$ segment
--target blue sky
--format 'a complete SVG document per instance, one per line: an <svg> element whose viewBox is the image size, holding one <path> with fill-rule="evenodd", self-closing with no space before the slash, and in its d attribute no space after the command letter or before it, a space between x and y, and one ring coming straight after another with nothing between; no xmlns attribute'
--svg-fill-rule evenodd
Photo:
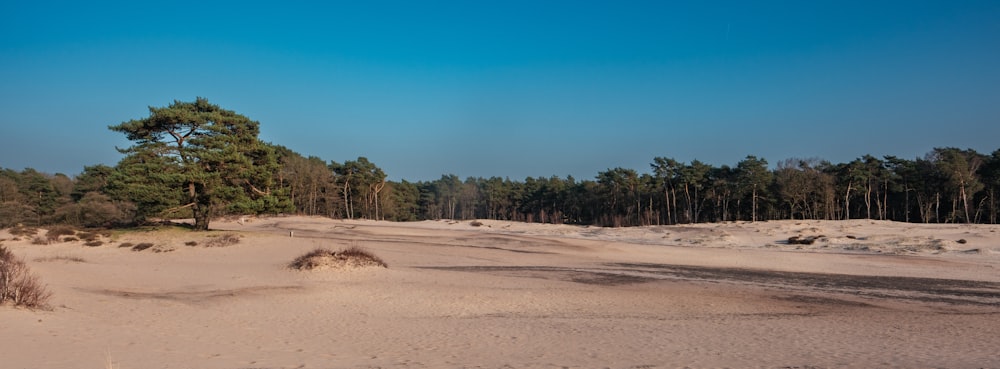
<svg viewBox="0 0 1000 369"><path fill-rule="evenodd" d="M446 174L489 177L566 176L593 178L599 171L620 166L645 172L656 155L730 166L750 154L775 162L793 157L845 162L866 154L916 158L936 147L952 146L990 153L1000 145L1000 1L634 1L542 1L184 2L96 2L0 1L0 167L78 174L86 164L115 164L120 158L114 147L130 144L106 126L148 116L147 106L166 106L174 100L190 101L199 96L261 122L261 138L305 154L339 162L364 155L388 172L390 179L427 180Z"/></svg>

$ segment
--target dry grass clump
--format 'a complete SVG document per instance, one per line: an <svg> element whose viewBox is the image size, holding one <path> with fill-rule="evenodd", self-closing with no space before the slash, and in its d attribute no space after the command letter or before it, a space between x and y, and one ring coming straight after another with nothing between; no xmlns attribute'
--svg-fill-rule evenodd
<svg viewBox="0 0 1000 369"><path fill-rule="evenodd" d="M36 245L47 245L50 243L46 238L40 237L35 237L31 242L31 244Z"/></svg>
<svg viewBox="0 0 1000 369"><path fill-rule="evenodd" d="M154 246L154 244L152 243L139 243L131 248L132 251L142 251L150 248ZM121 246L119 247L123 247L125 246Z"/></svg>
<svg viewBox="0 0 1000 369"><path fill-rule="evenodd" d="M47 230L46 237L49 242L58 242L61 236L71 236L76 234L76 231L72 228L68 226L55 226Z"/></svg>
<svg viewBox="0 0 1000 369"><path fill-rule="evenodd" d="M479 227L485 224L477 220L475 220L470 222L470 225L474 227Z"/></svg>
<svg viewBox="0 0 1000 369"><path fill-rule="evenodd" d="M123 242L117 247L122 248L130 248L134 246L134 244L129 242Z"/></svg>
<svg viewBox="0 0 1000 369"><path fill-rule="evenodd" d="M788 244L811 245L817 241L826 236L821 235L817 236L804 236L806 237L798 236L792 236L787 239Z"/></svg>
<svg viewBox="0 0 1000 369"><path fill-rule="evenodd" d="M24 261L16 256L4 247L0 246L0 305L8 303L29 308L48 308L47 302L51 295L45 286L41 285L37 276L31 273Z"/></svg>
<svg viewBox="0 0 1000 369"><path fill-rule="evenodd" d="M207 247L223 247L233 245L239 243L241 236L236 234L224 234L215 237L204 244Z"/></svg>
<svg viewBox="0 0 1000 369"><path fill-rule="evenodd" d="M192 246L191 247L199 245L198 244L198 242L194 241L188 241L184 243L186 244L184 245L188 246Z"/></svg>
<svg viewBox="0 0 1000 369"><path fill-rule="evenodd" d="M95 241L89 241L84 244L87 246L94 247L103 245L104 244L103 241L97 240L93 240Z"/></svg>
<svg viewBox="0 0 1000 369"><path fill-rule="evenodd" d="M84 231L82 232L78 232L76 235L81 239L87 241L94 241L101 237L101 234L97 232Z"/></svg>
<svg viewBox="0 0 1000 369"><path fill-rule="evenodd" d="M51 256L49 257L37 258L33 260L36 262L48 262L61 261L70 262L85 263L85 260L79 257L63 256Z"/></svg>
<svg viewBox="0 0 1000 369"><path fill-rule="evenodd" d="M38 230L35 228L26 227L22 225L18 224L18 225L10 229L8 232L15 236L33 236L37 234Z"/></svg>
<svg viewBox="0 0 1000 369"><path fill-rule="evenodd" d="M333 269L359 268L374 267L388 268L387 264L380 258L360 247L353 246L339 251L335 251L323 248L318 248L295 259L288 267L298 270Z"/></svg>

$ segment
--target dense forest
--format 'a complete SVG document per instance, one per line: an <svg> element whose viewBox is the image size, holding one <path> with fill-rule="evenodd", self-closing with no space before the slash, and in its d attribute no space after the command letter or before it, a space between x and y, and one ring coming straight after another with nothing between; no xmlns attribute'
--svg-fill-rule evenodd
<svg viewBox="0 0 1000 369"><path fill-rule="evenodd" d="M125 134L136 145L120 150L126 156L114 167L103 165L86 166L78 175L48 174L31 169L0 169L0 227L62 223L91 227L135 224L159 218L195 218L199 229L207 229L211 217L248 214L296 214L401 221L433 219L487 219L610 226L670 225L687 223L787 219L870 219L931 223L997 223L1000 189L1000 149L988 155L970 149L934 148L922 158L875 157L867 154L847 163L833 163L819 159L785 159L771 166L767 160L750 155L733 165L714 166L696 160L686 164L667 157L654 157L645 172L626 168L606 169L592 179L560 178L462 178L449 174L433 181L388 181L386 172L364 157L340 162L304 156L282 146L262 142L257 138L258 123L199 99L194 102L177 102L166 108L150 108L151 117L109 127Z"/></svg>

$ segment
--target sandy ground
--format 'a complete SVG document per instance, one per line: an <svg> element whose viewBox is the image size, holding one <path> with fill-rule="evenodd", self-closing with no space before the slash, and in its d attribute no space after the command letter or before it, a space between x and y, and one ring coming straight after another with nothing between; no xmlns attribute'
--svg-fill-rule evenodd
<svg viewBox="0 0 1000 369"><path fill-rule="evenodd" d="M194 233L173 229L150 232L116 232L100 246L89 247L78 241L38 245L0 231L0 242L23 258L54 294L48 312L0 306L0 367L5 368L618 368L1000 368L1000 226L907 224L875 221L789 221L617 229L488 221L396 223L284 217L212 223L215 232ZM294 271L286 267L294 258L318 247L341 248L363 246L389 263L389 269ZM238 235L239 243L223 247L206 247L227 235ZM790 236L816 237L812 245L787 244ZM120 244L145 242L154 246L139 252Z"/></svg>

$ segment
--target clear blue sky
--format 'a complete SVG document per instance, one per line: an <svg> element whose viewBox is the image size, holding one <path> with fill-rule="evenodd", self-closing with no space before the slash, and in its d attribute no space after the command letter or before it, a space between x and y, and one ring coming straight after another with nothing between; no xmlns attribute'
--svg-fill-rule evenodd
<svg viewBox="0 0 1000 369"><path fill-rule="evenodd" d="M394 179L427 180L446 174L489 177L566 176L593 178L599 171L620 166L645 172L656 155L731 166L750 153L774 162L793 157L845 162L865 154L916 158L935 147L952 146L989 153L1000 147L1000 1L504 1L198 2L96 2L2 1L0 12L0 167L78 174L86 164L115 164L120 158L114 147L129 145L123 136L105 127L148 115L147 106L166 106L174 100L192 101L198 96L261 122L261 138L308 155L339 161L366 155Z"/></svg>

